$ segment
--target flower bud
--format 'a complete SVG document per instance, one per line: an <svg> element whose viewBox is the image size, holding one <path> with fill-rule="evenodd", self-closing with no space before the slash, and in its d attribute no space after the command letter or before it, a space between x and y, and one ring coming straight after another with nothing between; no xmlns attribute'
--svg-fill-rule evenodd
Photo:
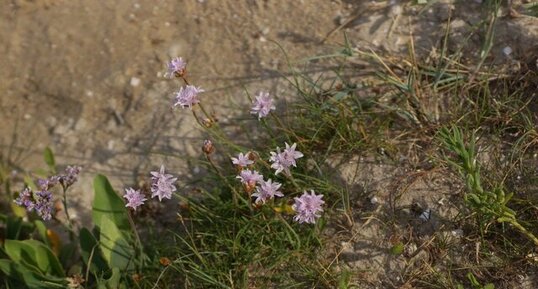
<svg viewBox="0 0 538 289"><path fill-rule="evenodd" d="M209 140L205 140L203 144L202 151L206 154L208 155L213 153L215 150L215 149L211 141Z"/></svg>

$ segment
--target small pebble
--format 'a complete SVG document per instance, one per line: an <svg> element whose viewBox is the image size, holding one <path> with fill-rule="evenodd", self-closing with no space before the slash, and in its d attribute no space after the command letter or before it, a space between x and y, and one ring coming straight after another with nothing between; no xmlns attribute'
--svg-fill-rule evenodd
<svg viewBox="0 0 538 289"><path fill-rule="evenodd" d="M509 46L507 46L502 49L503 54L507 57L509 57L513 52L512 48Z"/></svg>
<svg viewBox="0 0 538 289"><path fill-rule="evenodd" d="M423 220L424 221L429 221L431 217L431 208L430 210L429 208L425 210L420 214L419 219Z"/></svg>
<svg viewBox="0 0 538 289"><path fill-rule="evenodd" d="M458 237L458 238L463 236L463 230L461 229L456 229L451 231L452 236L457 237Z"/></svg>
<svg viewBox="0 0 538 289"><path fill-rule="evenodd" d="M130 81L130 85L134 87L138 86L140 83L140 79L136 77L132 77Z"/></svg>

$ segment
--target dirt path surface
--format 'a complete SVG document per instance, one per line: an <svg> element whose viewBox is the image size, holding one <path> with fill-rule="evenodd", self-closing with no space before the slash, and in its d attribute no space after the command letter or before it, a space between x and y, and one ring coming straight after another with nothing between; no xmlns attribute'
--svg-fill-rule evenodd
<svg viewBox="0 0 538 289"><path fill-rule="evenodd" d="M137 175L145 175L165 161L163 155L197 156L201 138L190 114L171 109L172 94L180 84L163 78L166 63L171 57L180 56L187 58L189 78L206 90L203 101L210 103L221 119L226 121L229 109L238 106L248 111L243 85L252 93L264 88L278 97L284 97L289 88L279 75L287 70L285 57L278 45L294 60L334 51L342 40L342 32L346 30L353 45L368 46L391 52L405 51L412 30L419 52L425 53L440 44L447 22L451 19L451 38L457 41L481 19L480 6L472 1L462 6L451 1L441 1L430 7L411 7L407 1L333 1L323 0L279 1L194 0L188 1L152 0L126 1L2 0L0 12L0 113L1 117L0 138L2 151L16 165L30 169L42 166L41 153L46 146L52 147L60 164L81 164L85 171L80 187L72 192L74 200L89 204L91 197L91 179L97 171L110 177L117 188L135 182ZM523 17L515 19L504 17L499 24L499 39L491 56L502 58L501 47L511 46L515 55L525 53L537 38L531 35L536 20ZM176 160L168 165L174 173L184 175L189 161ZM478 45L483 41L477 36L473 41Z"/></svg>

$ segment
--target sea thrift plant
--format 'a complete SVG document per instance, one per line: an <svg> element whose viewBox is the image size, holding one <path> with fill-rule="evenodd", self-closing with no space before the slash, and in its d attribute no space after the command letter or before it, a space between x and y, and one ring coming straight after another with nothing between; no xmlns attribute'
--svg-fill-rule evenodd
<svg viewBox="0 0 538 289"><path fill-rule="evenodd" d="M291 166L296 167L296 159L300 158L304 156L300 151L296 151L297 144L295 143L290 147L289 144L285 143L286 148L281 152L278 146L276 152L270 152L271 156L269 161L272 162L271 167L276 170L275 175L276 175L283 171L288 175L290 174L290 170L289 170Z"/></svg>
<svg viewBox="0 0 538 289"><path fill-rule="evenodd" d="M263 176L258 173L258 172L254 170L250 170L246 169L241 171L240 175L236 177L236 178L240 179L244 186L247 192L252 192L258 183L263 181Z"/></svg>
<svg viewBox="0 0 538 289"><path fill-rule="evenodd" d="M249 157L249 153L246 154L240 153L234 158L233 156L231 159L233 164L237 166L242 168L252 164L254 163Z"/></svg>
<svg viewBox="0 0 538 289"><path fill-rule="evenodd" d="M199 93L204 92L204 90L198 87L192 86L193 85L188 85L184 87L181 87L179 91L175 93L175 101L174 106L180 106L183 108L192 108L192 106L200 102L197 96Z"/></svg>
<svg viewBox="0 0 538 289"><path fill-rule="evenodd" d="M186 69L186 63L181 57L177 58L177 57L173 59L168 63L168 70L165 74L166 79L167 78L180 77L184 76Z"/></svg>
<svg viewBox="0 0 538 289"><path fill-rule="evenodd" d="M296 213L294 220L300 223L309 223L314 224L319 217L321 217L320 213L323 212L322 204L326 203L322 200L323 195L316 195L314 191L315 190L311 190L311 194L309 194L305 191L300 197L294 197L295 202L292 206L292 208Z"/></svg>
<svg viewBox="0 0 538 289"><path fill-rule="evenodd" d="M276 196L280 197L284 196L282 192L279 191L281 184L277 182L273 182L270 178L268 181L261 181L259 186L256 189L256 193L252 194L253 197L256 197L255 203L258 204L264 204L267 200L272 199Z"/></svg>
<svg viewBox="0 0 538 289"><path fill-rule="evenodd" d="M151 188L152 196L151 194L151 198L158 197L159 201L162 201L162 199L171 199L172 193L177 190L174 184L177 180L173 175L165 173L165 169L164 165L161 165L159 172L155 171L150 172L152 181Z"/></svg>
<svg viewBox="0 0 538 289"><path fill-rule="evenodd" d="M209 155L215 152L215 148L211 140L205 139L202 146L202 151L207 155Z"/></svg>
<svg viewBox="0 0 538 289"><path fill-rule="evenodd" d="M128 200L128 202L125 207L130 207L134 209L135 210L140 206L144 204L144 201L148 200L144 197L144 196L139 190L135 190L132 188L127 188L123 197Z"/></svg>
<svg viewBox="0 0 538 289"><path fill-rule="evenodd" d="M269 93L265 92L261 92L254 98L256 98L251 109L251 114L256 114L258 115L258 119L265 117L269 114L271 110L275 110L276 108L274 104L273 105L273 100L269 95Z"/></svg>

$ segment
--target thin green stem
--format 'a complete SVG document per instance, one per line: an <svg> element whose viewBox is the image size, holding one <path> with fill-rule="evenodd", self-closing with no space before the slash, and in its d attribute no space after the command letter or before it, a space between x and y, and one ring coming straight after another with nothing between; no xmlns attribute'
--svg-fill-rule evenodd
<svg viewBox="0 0 538 289"><path fill-rule="evenodd" d="M143 252L143 248L141 240L139 235L136 229L136 226L130 212L129 211L127 212L128 220L129 222L132 230L135 236L136 241L139 251L137 252Z"/></svg>
<svg viewBox="0 0 538 289"><path fill-rule="evenodd" d="M211 158L209 154L205 154L208 161L210 165L221 179L224 181L227 186L231 189L232 193L232 197L234 205L237 209L238 205L238 199L240 196L234 186L232 186L226 178L220 171ZM247 201L243 199L244 200L248 206L248 201Z"/></svg>
<svg viewBox="0 0 538 289"><path fill-rule="evenodd" d="M67 198L66 191L67 193L67 189L62 183L63 197L62 201L66 217L67 221L67 226L68 228L70 241L73 242L75 237L75 235L73 227L74 227L71 219L69 215L67 202Z"/></svg>
<svg viewBox="0 0 538 289"><path fill-rule="evenodd" d="M534 234L529 231L524 227L516 220L514 219L512 219L507 221L508 222L534 242L534 243L538 248L538 239Z"/></svg>

